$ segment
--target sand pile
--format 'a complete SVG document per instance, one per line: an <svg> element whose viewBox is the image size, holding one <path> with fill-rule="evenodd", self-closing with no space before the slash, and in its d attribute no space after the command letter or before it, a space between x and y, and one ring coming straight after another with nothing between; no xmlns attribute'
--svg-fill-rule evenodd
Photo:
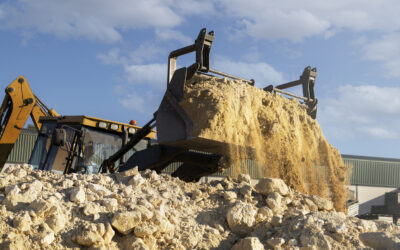
<svg viewBox="0 0 400 250"><path fill-rule="evenodd" d="M244 171L239 168L244 158L254 159L258 162L260 174L267 177L281 178L290 186L302 192L331 198L334 202L336 210L344 211L347 198L345 187L346 168L343 163L339 152L327 142L317 121L312 119L296 99L289 99L277 94L273 94L237 81L217 78L206 79L195 76L185 87L184 99L181 104L183 108L194 122L194 128L190 135L198 137L254 148L254 152L249 153L241 147L230 146L230 158L239 173Z"/></svg>
<svg viewBox="0 0 400 250"><path fill-rule="evenodd" d="M187 183L167 175L158 175L153 171L138 172L134 169L124 173L116 174L80 175L76 174L66 175L31 170L30 166L15 166L8 169L0 175L0 249L70 249L74 248L107 249L232 249L238 250L283 248L298 249L305 246L309 249L340 249L373 247L378 248L399 248L399 229L392 224L361 220L333 210L332 202L316 196L307 196L286 186L282 180L265 178L256 185L250 184L250 176L240 174L237 179L227 179L220 181L213 181L207 184Z"/></svg>

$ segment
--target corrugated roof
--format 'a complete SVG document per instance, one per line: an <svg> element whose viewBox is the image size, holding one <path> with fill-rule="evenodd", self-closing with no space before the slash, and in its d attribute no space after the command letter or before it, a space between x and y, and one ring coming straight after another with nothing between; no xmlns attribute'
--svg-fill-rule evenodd
<svg viewBox="0 0 400 250"><path fill-rule="evenodd" d="M375 157L371 156L365 156L355 155L341 154L342 158L350 159L365 160L377 161L388 162L400 162L400 159L394 158Z"/></svg>

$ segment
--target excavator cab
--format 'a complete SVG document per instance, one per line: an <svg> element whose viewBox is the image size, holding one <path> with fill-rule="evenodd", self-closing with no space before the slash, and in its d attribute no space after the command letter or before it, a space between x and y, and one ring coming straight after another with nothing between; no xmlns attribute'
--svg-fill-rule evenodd
<svg viewBox="0 0 400 250"><path fill-rule="evenodd" d="M114 122L96 118L84 116L65 116L61 117L41 117L40 121L42 125L29 161L36 169L66 174L71 173L97 173L102 162L111 155L120 149L128 141L128 137L139 129L137 126L128 124ZM123 164L126 158L133 154L135 151L145 149L151 140L155 138L155 132L151 131L149 135L144 138L123 157L113 166L118 169L119 164Z"/></svg>

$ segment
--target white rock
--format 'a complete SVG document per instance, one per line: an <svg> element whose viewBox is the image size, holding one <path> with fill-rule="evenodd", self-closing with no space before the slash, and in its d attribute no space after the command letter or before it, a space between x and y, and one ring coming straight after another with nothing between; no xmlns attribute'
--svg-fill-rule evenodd
<svg viewBox="0 0 400 250"><path fill-rule="evenodd" d="M282 238L271 238L267 240L267 244L271 247L275 249L275 248L279 248L281 245L285 243L285 240Z"/></svg>
<svg viewBox="0 0 400 250"><path fill-rule="evenodd" d="M112 194L112 192L105 187L101 185L97 184L90 184L87 186L89 190L99 195L103 196L107 196Z"/></svg>
<svg viewBox="0 0 400 250"><path fill-rule="evenodd" d="M58 213L54 213L53 215L47 218L46 222L51 229L56 233L60 232L65 226L68 221L67 221L68 219L65 214Z"/></svg>
<svg viewBox="0 0 400 250"><path fill-rule="evenodd" d="M362 219L358 221L358 225L361 232L366 232L377 231L377 227L375 222L370 220L362 220Z"/></svg>
<svg viewBox="0 0 400 250"><path fill-rule="evenodd" d="M69 179L65 179L62 183L62 187L65 188L69 188L73 186L74 184L74 182L73 181Z"/></svg>
<svg viewBox="0 0 400 250"><path fill-rule="evenodd" d="M248 185L245 185L241 187L239 191L243 196L246 196L251 197L252 191L252 186Z"/></svg>
<svg viewBox="0 0 400 250"><path fill-rule="evenodd" d="M259 210L259 214L260 213L264 216L268 218L274 217L273 216L273 212L269 207L263 206L265 207L261 207Z"/></svg>
<svg viewBox="0 0 400 250"><path fill-rule="evenodd" d="M393 235L388 234L384 232L369 232L365 233L361 233L359 237L360 239L365 245L374 249L400 249L400 239L397 237Z"/></svg>
<svg viewBox="0 0 400 250"><path fill-rule="evenodd" d="M131 186L137 187L141 186L145 181L143 177L139 174L138 174L134 176L129 180L128 184L133 185Z"/></svg>
<svg viewBox="0 0 400 250"><path fill-rule="evenodd" d="M37 180L33 181L29 186L29 191L32 192L40 193L42 191L43 187L43 185L41 181Z"/></svg>
<svg viewBox="0 0 400 250"><path fill-rule="evenodd" d="M22 232L29 231L32 222L30 217L28 213L26 212L21 216L16 216L13 221L13 226Z"/></svg>
<svg viewBox="0 0 400 250"><path fill-rule="evenodd" d="M273 216L271 220L271 224L274 226L280 226L282 222L282 216L280 215L276 215L274 216Z"/></svg>
<svg viewBox="0 0 400 250"><path fill-rule="evenodd" d="M101 230L98 230L97 226L93 224L89 224L91 225L87 225L82 229L76 232L76 242L81 245L89 247L95 245L97 245L101 244L104 240L102 236L103 236L104 232L100 232ZM103 229L103 231L105 231L105 229ZM102 223L101 226L102 224L104 228L104 226Z"/></svg>
<svg viewBox="0 0 400 250"><path fill-rule="evenodd" d="M330 201L325 199L318 196L312 195L310 198L318 208L320 210L326 211L330 211L333 210L333 203Z"/></svg>
<svg viewBox="0 0 400 250"><path fill-rule="evenodd" d="M243 239L242 239L232 247L232 250L263 250L265 249L263 245L257 237L247 237Z"/></svg>
<svg viewBox="0 0 400 250"><path fill-rule="evenodd" d="M50 245L55 239L55 236L53 232L47 232L47 234L42 238L41 243L44 244Z"/></svg>
<svg viewBox="0 0 400 250"><path fill-rule="evenodd" d="M8 185L10 186L6 186L5 189L5 193L7 196L10 192L15 193L20 193L21 191L19 187L17 186L19 185Z"/></svg>
<svg viewBox="0 0 400 250"><path fill-rule="evenodd" d="M284 196L288 194L289 190L286 184L285 184L283 180L274 178L261 178L255 187L256 191L262 194L267 195L273 192L277 192L280 194Z"/></svg>
<svg viewBox="0 0 400 250"><path fill-rule="evenodd" d="M135 236L142 237L148 236L151 235L158 230L158 227L154 225L146 224L139 224L141 225L137 225L134 229L134 232Z"/></svg>
<svg viewBox="0 0 400 250"><path fill-rule="evenodd" d="M105 206L106 210L110 212L111 212L117 209L118 207L118 203L117 199L113 198L107 198L102 201L102 205Z"/></svg>
<svg viewBox="0 0 400 250"><path fill-rule="evenodd" d="M238 182L244 182L250 184L251 184L251 179L250 175L244 174L239 174L238 177Z"/></svg>
<svg viewBox="0 0 400 250"><path fill-rule="evenodd" d="M251 205L238 201L233 207L228 210L227 215L227 221L229 226L233 232L241 236L245 236L246 235L252 231L252 227L254 226L256 221L255 216L257 212Z"/></svg>
<svg viewBox="0 0 400 250"><path fill-rule="evenodd" d="M73 188L70 192L70 200L76 203L84 203L86 199L86 197L84 189L81 187L75 187L77 188Z"/></svg>
<svg viewBox="0 0 400 250"><path fill-rule="evenodd" d="M226 191L223 193L223 197L227 200L229 201L233 201L237 200L237 196L236 192L230 191Z"/></svg>
<svg viewBox="0 0 400 250"><path fill-rule="evenodd" d="M295 239L291 239L286 243L290 246L297 246L298 245L298 241Z"/></svg>
<svg viewBox="0 0 400 250"><path fill-rule="evenodd" d="M133 231L134 227L140 224L141 222L141 213L138 211L132 211L128 212L121 212L114 215L112 219L112 225L116 230L122 234L126 235Z"/></svg>

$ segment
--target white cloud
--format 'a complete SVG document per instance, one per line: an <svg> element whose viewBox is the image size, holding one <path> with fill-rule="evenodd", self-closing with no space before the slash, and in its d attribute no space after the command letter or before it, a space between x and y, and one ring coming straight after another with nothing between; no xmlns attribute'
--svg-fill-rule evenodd
<svg viewBox="0 0 400 250"><path fill-rule="evenodd" d="M157 110L159 105L161 101L161 95L160 94L148 91L144 94L140 94L140 95L134 92L127 93L122 96L119 100L119 101L122 105L124 107L128 109L137 111L143 114L152 114Z"/></svg>
<svg viewBox="0 0 400 250"><path fill-rule="evenodd" d="M4 18L6 14L4 9L3 5L0 4L0 19Z"/></svg>
<svg viewBox="0 0 400 250"><path fill-rule="evenodd" d="M239 21L236 30L257 39L265 39L269 40L286 39L296 42L312 36L319 35L323 37L330 37L341 29L347 29L358 32L369 31L389 32L398 30L400 27L400 20L397 15L400 11L400 3L395 0L372 0L368 1L358 0L343 0L313 1L309 0L287 1L288 0L277 1L265 0L267 1L253 0L221 0L220 3L222 11L232 18Z"/></svg>
<svg viewBox="0 0 400 250"><path fill-rule="evenodd" d="M167 74L167 68L166 64L159 64L155 63L153 64L142 64L144 65L136 64L124 65L124 69L126 74L126 77L129 82L133 84L139 84L151 86L154 89L160 90L166 88Z"/></svg>
<svg viewBox="0 0 400 250"><path fill-rule="evenodd" d="M331 94L330 98L320 98L318 119L324 128L331 136L336 137L342 140L367 137L371 137L379 139L400 139L400 87L380 87L372 85L355 86L347 85L339 88L337 92Z"/></svg>
<svg viewBox="0 0 400 250"><path fill-rule="evenodd" d="M287 39L297 43L307 37L320 34L328 30L330 23L319 18L310 12L301 9L299 10L291 10L287 12L279 10L270 10L254 19L248 18L242 20L242 24L244 27L244 32L254 38L259 39L266 39L272 41L280 39ZM276 25L276 20L279 20L280 25Z"/></svg>
<svg viewBox="0 0 400 250"><path fill-rule="evenodd" d="M131 61L138 64L145 62L150 61L154 59L160 54L164 52L161 48L157 46L150 42L146 42L144 43L143 43L136 49L130 53L129 54Z"/></svg>
<svg viewBox="0 0 400 250"><path fill-rule="evenodd" d="M122 53L120 48L111 48L108 52L102 53L97 54L97 58L101 61L106 65L120 65L127 66L130 64L142 64L146 62L150 61L156 58L163 51L159 47L149 42L145 42L140 45L134 51Z"/></svg>
<svg viewBox="0 0 400 250"><path fill-rule="evenodd" d="M271 84L283 83L283 78L282 73L276 70L268 64L264 62L253 62L249 63L238 61L233 61L229 59L222 57L217 56L213 67L217 70L231 74L240 77L247 79L254 79L256 82L256 86L261 88Z"/></svg>
<svg viewBox="0 0 400 250"><path fill-rule="evenodd" d="M193 39L185 35L178 31L170 29L156 29L156 36L160 39L165 41L169 40L182 42L180 43L184 44L189 44L193 43Z"/></svg>
<svg viewBox="0 0 400 250"><path fill-rule="evenodd" d="M121 56L120 53L120 49L118 48L114 48L112 49L106 53L101 53L97 55L97 58L101 60L105 65L114 65L123 64L127 62L127 58Z"/></svg>
<svg viewBox="0 0 400 250"><path fill-rule="evenodd" d="M127 0L118 0L114 1L104 0L88 0L84 1L78 0L61 1L45 0L17 0L12 2L7 2L2 5L3 13L6 13L0 26L10 28L20 28L31 32L38 33L54 34L59 37L81 37L92 40L98 40L108 42L114 42L122 39L121 30L155 27L164 28L171 28L180 24L183 20L183 15L188 15L199 14L197 9L183 4L183 8L175 8L186 1L172 0L167 1L159 0L133 1ZM191 1L194 6L199 5L199 1Z"/></svg>
<svg viewBox="0 0 400 250"><path fill-rule="evenodd" d="M128 109L137 111L143 114L151 114L157 110L166 88L166 81L167 77L166 75L167 69L165 64L124 64L124 78L128 81L123 85L118 85L115 90L119 101L122 105L124 107Z"/></svg>
<svg viewBox="0 0 400 250"><path fill-rule="evenodd" d="M393 33L384 35L376 40L375 41L364 44L365 58L368 60L382 62L383 64L383 68L385 71L384 75L388 77L400 77L400 70L399 72L400 64L400 33Z"/></svg>

